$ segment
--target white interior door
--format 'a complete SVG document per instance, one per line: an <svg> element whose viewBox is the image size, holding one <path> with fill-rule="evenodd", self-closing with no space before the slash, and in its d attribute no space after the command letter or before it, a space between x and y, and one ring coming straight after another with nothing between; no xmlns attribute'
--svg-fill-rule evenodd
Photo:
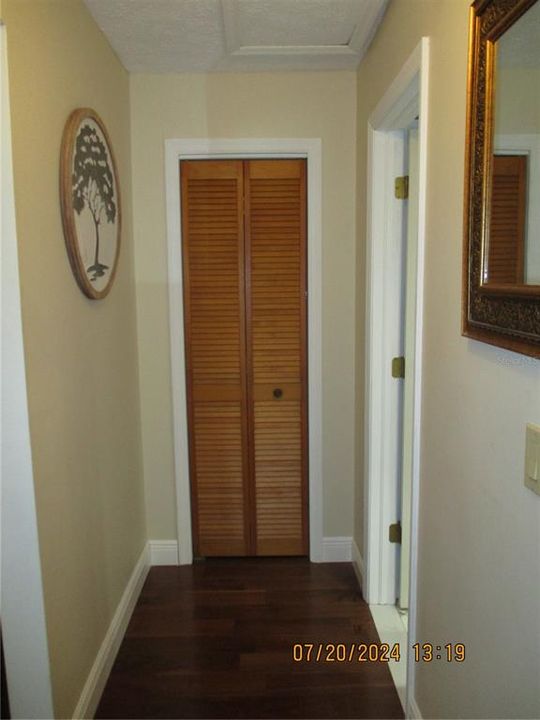
<svg viewBox="0 0 540 720"><path fill-rule="evenodd" d="M410 564L411 508L413 428L414 414L415 327L417 283L418 221L418 164L419 158L418 129L412 128L408 133L409 192L407 214L406 290L405 295L404 335L405 355L405 377L403 391L403 425L401 488L401 529L400 572L398 603L401 609L408 609Z"/></svg>

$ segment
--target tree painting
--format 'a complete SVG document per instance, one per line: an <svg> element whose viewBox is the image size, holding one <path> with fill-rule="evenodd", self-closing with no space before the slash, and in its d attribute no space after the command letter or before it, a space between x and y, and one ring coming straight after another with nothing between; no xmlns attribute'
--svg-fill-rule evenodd
<svg viewBox="0 0 540 720"><path fill-rule="evenodd" d="M93 264L86 269L91 282L104 275L109 266L99 262L100 244L100 227L103 222L114 223L117 211L114 194L114 177L110 166L105 144L95 128L88 124L83 124L76 137L73 165L72 182L73 207L79 216L86 209L91 215L95 230L95 251Z"/></svg>

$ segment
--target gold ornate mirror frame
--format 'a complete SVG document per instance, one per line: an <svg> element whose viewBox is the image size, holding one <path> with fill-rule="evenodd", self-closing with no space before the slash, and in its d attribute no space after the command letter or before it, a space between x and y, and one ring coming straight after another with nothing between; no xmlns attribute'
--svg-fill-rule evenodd
<svg viewBox="0 0 540 720"><path fill-rule="evenodd" d="M465 336L535 357L540 357L540 285L500 285L483 283L484 254L487 246L489 228L493 140L495 42L538 0L476 0L470 9L468 84L468 105L465 166L464 251L463 264L462 332Z"/></svg>

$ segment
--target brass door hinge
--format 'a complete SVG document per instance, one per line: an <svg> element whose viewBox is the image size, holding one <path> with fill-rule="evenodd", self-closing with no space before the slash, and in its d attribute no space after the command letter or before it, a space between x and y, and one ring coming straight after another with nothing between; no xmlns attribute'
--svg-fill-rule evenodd
<svg viewBox="0 0 540 720"><path fill-rule="evenodd" d="M392 378L405 378L405 358L402 356L398 357L392 358Z"/></svg>
<svg viewBox="0 0 540 720"><path fill-rule="evenodd" d="M394 523L389 526L389 542L394 543L401 544L402 540L402 531L401 524L398 520L398 522Z"/></svg>
<svg viewBox="0 0 540 720"><path fill-rule="evenodd" d="M409 176L395 177L395 195L396 199L407 199L409 195Z"/></svg>

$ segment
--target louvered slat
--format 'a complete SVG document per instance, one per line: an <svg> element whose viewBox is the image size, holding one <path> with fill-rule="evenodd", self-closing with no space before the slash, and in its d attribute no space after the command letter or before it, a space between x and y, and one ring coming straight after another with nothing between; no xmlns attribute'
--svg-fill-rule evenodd
<svg viewBox="0 0 540 720"><path fill-rule="evenodd" d="M247 161L245 171L247 264L248 284L247 307L247 338L250 405L252 409L252 446L255 487L256 550L258 555L294 555L307 553L306 424L305 408L306 376L305 346L306 342L306 233L305 162L301 160L271 161ZM281 398L274 397L273 392L277 387L283 391Z"/></svg>
<svg viewBox="0 0 540 720"><path fill-rule="evenodd" d="M195 553L199 555L246 555L249 544L248 506L249 498L249 475L247 449L247 411L246 404L244 258L243 212L243 167L241 161L197 162L181 162L182 221L187 377L190 432L190 463Z"/></svg>
<svg viewBox="0 0 540 720"><path fill-rule="evenodd" d="M522 284L524 279L524 243L526 196L526 155L494 155L493 162L491 208L487 262L488 284Z"/></svg>

